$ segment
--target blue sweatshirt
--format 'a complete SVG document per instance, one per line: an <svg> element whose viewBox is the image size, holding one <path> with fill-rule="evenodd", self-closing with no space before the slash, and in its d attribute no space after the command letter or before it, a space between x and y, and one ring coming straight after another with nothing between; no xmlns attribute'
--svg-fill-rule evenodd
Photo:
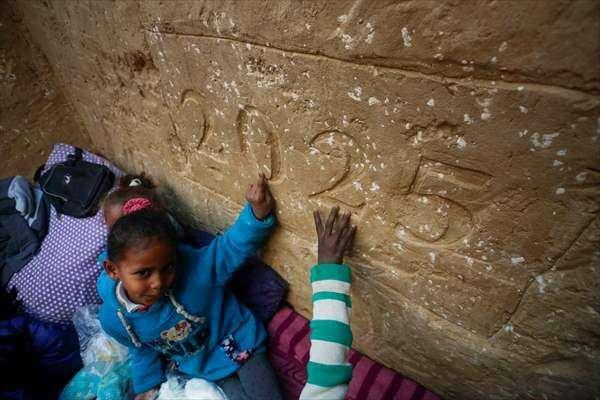
<svg viewBox="0 0 600 400"><path fill-rule="evenodd" d="M234 225L204 248L196 248L186 245L178 245L176 257L176 280L171 290L172 298L165 297L153 304L145 311L127 312L120 304L116 295L117 282L102 271L97 284L98 291L103 301L99 314L101 325L108 334L129 348L132 359L132 375L134 391L141 394L165 381L165 357L175 362L178 370L188 375L214 381L224 378L235 372L252 353L264 351L267 334L262 324L225 286L233 274L249 256L253 255L267 238L275 222L272 214L263 221L256 219L253 214L250 205L246 204ZM142 343L136 347L135 339ZM130 334L126 328L127 324L130 328Z"/></svg>

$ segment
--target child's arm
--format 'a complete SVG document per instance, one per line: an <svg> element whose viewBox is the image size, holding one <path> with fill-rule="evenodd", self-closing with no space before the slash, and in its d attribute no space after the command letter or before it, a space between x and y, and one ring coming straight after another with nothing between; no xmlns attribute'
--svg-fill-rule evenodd
<svg viewBox="0 0 600 400"><path fill-rule="evenodd" d="M332 209L324 226L320 214L317 210L314 215L318 239L318 264L312 268L310 276L313 293L313 318L311 322L311 343L310 356L307 368L308 380L300 395L300 399L312 400L323 399L332 400L345 398L352 372L352 366L346 361L352 341L352 334L349 324L349 311L351 304L349 295L351 274L348 266L342 264L344 252L351 244L356 228L350 224L350 215L349 211L339 216L337 207Z"/></svg>
<svg viewBox="0 0 600 400"><path fill-rule="evenodd" d="M225 284L249 256L254 255L268 237L275 222L275 217L272 211L274 201L270 193L267 182L263 174L260 174L257 184L250 185L246 193L246 198L248 202L244 207L235 223L222 235L218 236L208 245L202 249L192 250L191 256L198 258L190 262L199 267L195 274L210 274L209 280L218 284Z"/></svg>

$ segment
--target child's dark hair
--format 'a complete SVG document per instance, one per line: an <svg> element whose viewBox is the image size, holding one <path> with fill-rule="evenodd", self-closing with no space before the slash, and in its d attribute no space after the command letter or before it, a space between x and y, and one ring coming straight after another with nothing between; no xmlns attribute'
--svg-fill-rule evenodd
<svg viewBox="0 0 600 400"><path fill-rule="evenodd" d="M123 257L126 251L130 249L145 249L154 240L166 241L175 247L178 238L177 233L172 221L166 212L161 210L144 209L124 216L118 219L112 228L109 234L107 244L108 259L114 262L120 261Z"/></svg>
<svg viewBox="0 0 600 400"><path fill-rule="evenodd" d="M161 208L161 203L155 191L155 186L151 179L150 179L143 173L139 175L125 175L120 179L118 188L114 191L109 193L104 199L102 205L105 209L114 205L117 206L121 206L130 199L138 197L145 198L151 201L153 205L152 208L155 209Z"/></svg>

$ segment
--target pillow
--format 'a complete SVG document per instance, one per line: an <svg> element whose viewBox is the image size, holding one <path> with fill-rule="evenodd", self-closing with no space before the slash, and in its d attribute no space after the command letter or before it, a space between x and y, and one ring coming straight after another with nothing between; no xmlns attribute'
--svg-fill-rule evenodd
<svg viewBox="0 0 600 400"><path fill-rule="evenodd" d="M285 399L297 399L307 380L306 369L310 353L310 328L309 323L306 319L289 307L282 307L267 325L269 336L268 350L271 363L280 380ZM347 361L353 366L352 378L349 384L346 399L351 400L398 400L402 399L419 400L440 400L439 396L425 388L416 382L389 369L354 350L351 350Z"/></svg>
<svg viewBox="0 0 600 400"><path fill-rule="evenodd" d="M100 266L95 259L106 244L107 232L102 211L91 217L81 219L58 214L52 207L49 220L48 232L37 255L10 279L8 287L17 289L19 299L27 312L40 320L65 324L69 324L76 309L84 305L100 303L100 299L96 292L96 281L100 271ZM74 146L60 143L55 145L45 165L45 169L56 163L65 161L68 155L74 153ZM89 162L105 165L119 178L123 173L108 161L97 155L84 150L83 159Z"/></svg>
<svg viewBox="0 0 600 400"><path fill-rule="evenodd" d="M286 281L274 270L269 266L265 264L257 257L251 257L240 270L236 272L229 284L230 288L236 295L254 314L258 318L262 321L268 321L278 310L286 295L287 285ZM206 232L190 228L187 228L183 241L196 247L201 247L210 243L214 238L214 236Z"/></svg>

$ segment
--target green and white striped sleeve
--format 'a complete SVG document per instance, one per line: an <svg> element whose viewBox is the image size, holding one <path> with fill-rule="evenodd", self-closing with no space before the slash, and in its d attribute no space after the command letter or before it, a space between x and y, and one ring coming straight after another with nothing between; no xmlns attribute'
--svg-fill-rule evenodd
<svg viewBox="0 0 600 400"><path fill-rule="evenodd" d="M351 272L348 266L341 264L318 264L312 268L310 276L313 294L313 318L310 324L311 330L311 343L310 356L307 368L308 380L300 395L300 400L326 400L344 399L348 388L348 384L352 376L352 366L348 363L347 359L352 340L352 334L349 323L349 317L351 305L350 293Z"/></svg>

